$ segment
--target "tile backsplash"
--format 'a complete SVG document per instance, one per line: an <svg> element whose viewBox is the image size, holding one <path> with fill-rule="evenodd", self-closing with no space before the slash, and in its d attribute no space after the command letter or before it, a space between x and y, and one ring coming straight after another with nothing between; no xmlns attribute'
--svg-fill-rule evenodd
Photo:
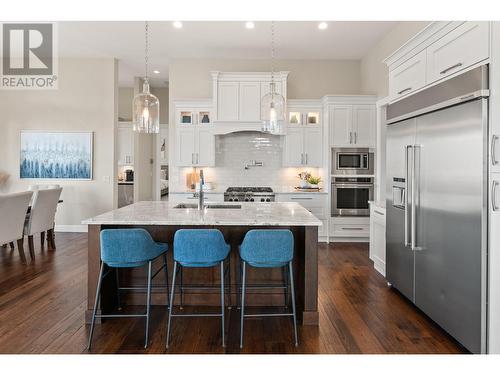
<svg viewBox="0 0 500 375"><path fill-rule="evenodd" d="M216 190L224 190L230 186L269 186L276 190L287 188L298 184L297 174L301 171L306 169L317 176L318 168L286 168L282 167L283 147L283 137L256 132L238 132L225 135L216 135L215 140L215 167L203 168L206 180L212 182ZM193 171L193 168L179 168L174 173L172 169L171 177L172 191L181 191L186 189L186 174ZM262 166L253 166L258 163L262 163Z"/></svg>

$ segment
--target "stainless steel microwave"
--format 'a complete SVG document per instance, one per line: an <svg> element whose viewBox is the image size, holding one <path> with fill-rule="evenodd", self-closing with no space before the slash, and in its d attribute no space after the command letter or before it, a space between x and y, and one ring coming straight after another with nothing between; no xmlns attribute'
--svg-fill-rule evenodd
<svg viewBox="0 0 500 375"><path fill-rule="evenodd" d="M332 160L331 164L332 168L332 175L374 175L374 153L370 152L368 148L332 148Z"/></svg>

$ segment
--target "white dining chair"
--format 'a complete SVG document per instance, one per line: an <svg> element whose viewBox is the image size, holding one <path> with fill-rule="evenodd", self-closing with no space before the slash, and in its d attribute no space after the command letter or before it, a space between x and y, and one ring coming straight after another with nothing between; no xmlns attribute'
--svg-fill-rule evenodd
<svg viewBox="0 0 500 375"><path fill-rule="evenodd" d="M35 257L34 250L33 235L38 233L47 232L47 242L51 249L55 250L55 246L53 234L56 210L61 193L62 188L58 188L54 189L40 189L34 193L35 197L32 204L30 214L26 221L24 229L24 234L28 236L28 242L30 254L33 261Z"/></svg>
<svg viewBox="0 0 500 375"><path fill-rule="evenodd" d="M60 184L36 184L34 185L29 185L28 189L35 192L41 190L52 189L56 189L60 188ZM43 231L44 232L40 232L40 242L42 247L44 247L45 239L45 232ZM54 244L55 242L55 234L53 230L51 233L51 243ZM32 198L30 202L30 206L32 206L35 198L37 194L33 194ZM47 238L48 236L50 234L47 234ZM55 249L55 244L54 247Z"/></svg>
<svg viewBox="0 0 500 375"><path fill-rule="evenodd" d="M23 236L23 232L26 215L33 192L31 191L27 191L23 192L3 195L0 195L0 243L3 244L10 243L13 249L13 241L17 241L18 249L20 257L23 263L26 263L26 259L24 251Z"/></svg>

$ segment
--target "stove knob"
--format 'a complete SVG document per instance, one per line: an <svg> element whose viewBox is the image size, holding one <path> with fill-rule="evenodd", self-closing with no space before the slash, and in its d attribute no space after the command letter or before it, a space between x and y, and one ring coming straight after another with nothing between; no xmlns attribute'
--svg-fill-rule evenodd
<svg viewBox="0 0 500 375"><path fill-rule="evenodd" d="M266 202L271 202L270 198L266 198Z"/></svg>
<svg viewBox="0 0 500 375"><path fill-rule="evenodd" d="M251 198L250 201L253 202L254 202L254 198Z"/></svg>
<svg viewBox="0 0 500 375"><path fill-rule="evenodd" d="M247 198L245 198L244 201L247 202L250 200Z"/></svg>
<svg viewBox="0 0 500 375"><path fill-rule="evenodd" d="M234 201L237 202L240 200L238 198L234 198Z"/></svg>
<svg viewBox="0 0 500 375"><path fill-rule="evenodd" d="M265 202L265 199L263 198L260 199L261 202Z"/></svg>

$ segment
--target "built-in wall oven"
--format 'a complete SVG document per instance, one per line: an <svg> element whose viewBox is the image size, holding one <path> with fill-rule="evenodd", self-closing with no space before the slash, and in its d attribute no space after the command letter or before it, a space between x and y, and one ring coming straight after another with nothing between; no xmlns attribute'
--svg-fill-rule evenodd
<svg viewBox="0 0 500 375"><path fill-rule="evenodd" d="M373 177L334 177L331 186L332 195L331 204L331 216L369 216L369 206L368 201L373 200L374 190Z"/></svg>
<svg viewBox="0 0 500 375"><path fill-rule="evenodd" d="M331 161L332 170L331 175L374 175L374 153L370 152L368 148L332 148L332 163Z"/></svg>

